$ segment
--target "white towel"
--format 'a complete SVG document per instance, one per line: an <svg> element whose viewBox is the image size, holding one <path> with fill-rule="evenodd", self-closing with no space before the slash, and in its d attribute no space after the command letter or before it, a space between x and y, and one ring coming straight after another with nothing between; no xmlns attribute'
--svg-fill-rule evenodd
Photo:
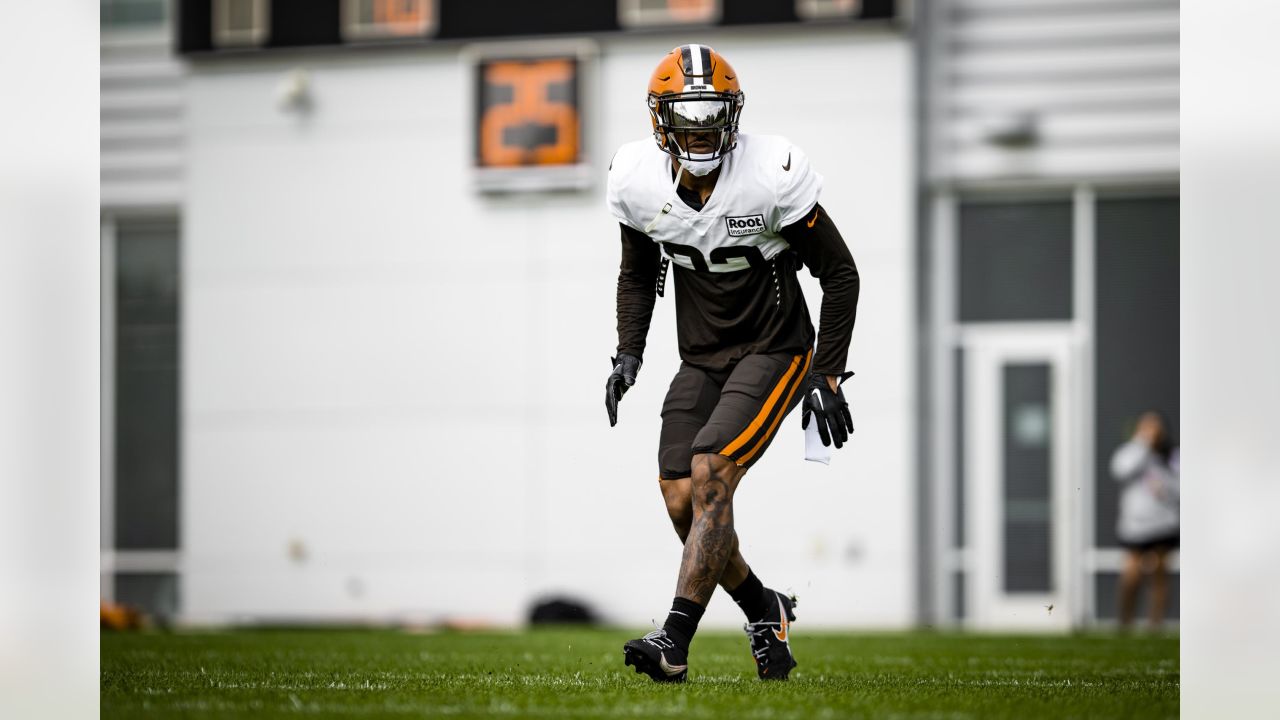
<svg viewBox="0 0 1280 720"><path fill-rule="evenodd" d="M829 465L831 454L831 448L823 444L817 428L818 418L811 418L809 425L805 431L805 459L809 461L818 462Z"/></svg>

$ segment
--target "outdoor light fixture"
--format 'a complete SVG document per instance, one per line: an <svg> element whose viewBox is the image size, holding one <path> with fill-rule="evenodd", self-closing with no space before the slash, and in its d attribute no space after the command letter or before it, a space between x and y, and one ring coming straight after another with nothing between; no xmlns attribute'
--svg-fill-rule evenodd
<svg viewBox="0 0 1280 720"><path fill-rule="evenodd" d="M989 120L983 132L983 139L990 144L1009 149L1016 149L1027 148L1039 142L1039 124L1037 114L1030 112L1019 112L996 117Z"/></svg>
<svg viewBox="0 0 1280 720"><path fill-rule="evenodd" d="M278 106L283 112L305 112L312 107L311 84L309 74L305 69L297 68L287 73L278 85L276 92Z"/></svg>

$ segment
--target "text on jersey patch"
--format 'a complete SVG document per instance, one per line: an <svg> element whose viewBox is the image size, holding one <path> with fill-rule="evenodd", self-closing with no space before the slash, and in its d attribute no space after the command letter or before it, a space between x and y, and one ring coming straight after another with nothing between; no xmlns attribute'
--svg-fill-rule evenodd
<svg viewBox="0 0 1280 720"><path fill-rule="evenodd" d="M726 217L725 219L729 235L734 237L738 237L755 234L763 233L766 229L763 214L757 214L748 216Z"/></svg>

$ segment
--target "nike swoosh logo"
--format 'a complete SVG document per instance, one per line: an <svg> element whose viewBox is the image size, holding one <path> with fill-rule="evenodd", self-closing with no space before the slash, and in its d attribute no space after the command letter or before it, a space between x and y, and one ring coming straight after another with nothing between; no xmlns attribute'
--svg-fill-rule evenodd
<svg viewBox="0 0 1280 720"><path fill-rule="evenodd" d="M782 166L785 171L789 171L791 164L791 154L789 151L787 162Z"/></svg>
<svg viewBox="0 0 1280 720"><path fill-rule="evenodd" d="M812 390L812 394L814 401L819 409L824 409L820 392L817 388Z"/></svg>
<svg viewBox="0 0 1280 720"><path fill-rule="evenodd" d="M774 629L773 632L778 640L785 643L787 641L789 626L786 613L786 609L782 604L781 600L779 598L778 602L781 615L781 631Z"/></svg>
<svg viewBox="0 0 1280 720"><path fill-rule="evenodd" d="M667 76L658 78L659 80L664 82L670 80L670 75Z"/></svg>
<svg viewBox="0 0 1280 720"><path fill-rule="evenodd" d="M673 676L678 674L687 670L687 665L672 665L667 662L665 658L665 654L660 653L660 657L659 666L666 675Z"/></svg>
<svg viewBox="0 0 1280 720"><path fill-rule="evenodd" d="M815 214L812 219L808 220L806 224L808 228L812 228L814 225L818 217L819 211L815 208Z"/></svg>

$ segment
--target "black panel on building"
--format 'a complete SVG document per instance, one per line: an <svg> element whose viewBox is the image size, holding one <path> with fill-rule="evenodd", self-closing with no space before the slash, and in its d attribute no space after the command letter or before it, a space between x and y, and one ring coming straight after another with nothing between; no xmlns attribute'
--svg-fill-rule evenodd
<svg viewBox="0 0 1280 720"><path fill-rule="evenodd" d="M439 0L440 21L438 38L475 38L607 32L618 30L616 1L597 0L579 3L559 2L528 2L514 3L509 0Z"/></svg>
<svg viewBox="0 0 1280 720"><path fill-rule="evenodd" d="M209 51L213 49L212 38L212 0L183 0L178 4L176 14L175 12L177 51L181 53Z"/></svg>
<svg viewBox="0 0 1280 720"><path fill-rule="evenodd" d="M266 47L289 47L342 44L342 38L340 29L341 9L340 0L271 0L270 34Z"/></svg>
<svg viewBox="0 0 1280 720"><path fill-rule="evenodd" d="M897 4L896 0L863 0L859 16L860 19L894 19L897 15Z"/></svg>
<svg viewBox="0 0 1280 720"><path fill-rule="evenodd" d="M795 0L722 0L722 24L727 25L781 23L797 22L798 18L795 11Z"/></svg>
<svg viewBox="0 0 1280 720"><path fill-rule="evenodd" d="M589 2L571 3L554 0L528 0L521 2L506 0L437 0L438 26L431 39L470 39L570 35L595 35L620 31L617 0L593 0ZM269 31L262 44L247 43L233 49L237 52L274 48L342 45L342 0L263 0L268 8ZM230 48L219 48L214 39L213 13L215 0L179 0L176 21L177 50L181 53L198 53ZM720 25L748 25L798 22L794 0L723 0ZM854 21L894 19L898 12L896 0L864 0ZM700 27L693 25L663 30L695 37Z"/></svg>

